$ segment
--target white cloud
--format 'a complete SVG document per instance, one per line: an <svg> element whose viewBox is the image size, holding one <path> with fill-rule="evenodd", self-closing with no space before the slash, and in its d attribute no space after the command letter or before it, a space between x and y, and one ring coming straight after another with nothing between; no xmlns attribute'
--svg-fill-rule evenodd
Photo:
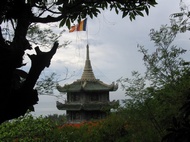
<svg viewBox="0 0 190 142"><path fill-rule="evenodd" d="M130 21L128 17L122 19L121 15L117 15L112 12L108 10L103 12L96 18L92 19L88 18L88 32L77 32L69 33L67 28L64 28L68 31L64 33L60 39L60 42L67 40L73 41L67 48L63 49L59 49L53 58L51 65L49 69L45 69L44 73L53 71L60 75L64 78L65 68L67 68L69 72L73 73L75 71L76 76L68 80L66 80L62 83L71 83L72 81L80 78L82 73L85 61L86 55L86 50L87 38L89 43L90 51L90 57L95 76L99 79L106 82L110 83L116 80L121 77L130 77L132 70L137 70L143 73L144 69L142 58L142 55L138 51L137 45L140 44L153 51L154 51L154 44L150 40L149 35L150 29L154 28L158 31L161 25L169 24L169 17L172 13L179 12L179 1L169 0L165 1L161 0L158 0L158 5L150 10L149 16L141 17L137 17L135 21ZM176 43L187 48L189 43L189 38L187 34L181 34L177 39ZM120 89L117 91L111 93L111 99L121 99L125 97L124 92ZM45 98L40 98L40 103ZM51 102L54 103L55 99Z"/></svg>

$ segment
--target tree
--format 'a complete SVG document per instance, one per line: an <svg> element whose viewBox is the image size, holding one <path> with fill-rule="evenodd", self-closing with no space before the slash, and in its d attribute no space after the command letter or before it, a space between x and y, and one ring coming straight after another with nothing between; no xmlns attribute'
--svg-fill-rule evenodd
<svg viewBox="0 0 190 142"><path fill-rule="evenodd" d="M175 13L171 14L171 19L172 29L176 31L177 32L184 33L188 31L190 31L190 25L189 21L190 17L190 12L188 7L183 0L181 0L180 3L180 12Z"/></svg>
<svg viewBox="0 0 190 142"><path fill-rule="evenodd" d="M116 13L122 12L122 16L123 18L129 15L130 19L134 20L137 15L143 16L144 10L147 15L149 14L149 8L157 4L155 0L129 0L131 1L123 0L118 1L114 0L101 0L103 1L95 0L28 0L2 0L0 6L0 47L1 53L0 64L1 68L0 73L1 78L0 91L0 101L1 99L0 108L0 123L17 117L21 115L24 115L26 111L38 102L38 92L33 88L41 72L45 67L49 67L51 59L56 52L59 44L55 41L52 49L48 52L41 52L39 47L35 47L36 54L28 55L30 57L32 64L29 73L27 73L20 69L24 65L23 61L23 57L26 50L32 50L33 48L31 44L27 38L29 31L35 33L34 26L40 23L47 24L45 23L59 22L59 26L67 25L68 28L70 28L71 23L76 20L80 21L83 17L84 19L88 15L92 18L97 16L100 12L100 10L104 10L109 8L111 10L115 10ZM8 40L3 33L3 24L8 24L10 28L8 32L12 31L12 38Z"/></svg>
<svg viewBox="0 0 190 142"><path fill-rule="evenodd" d="M180 108L182 104L186 102L186 98L188 95L186 91L189 87L190 83L189 76L189 72L190 68L189 63L184 60L182 55L186 53L186 50L178 47L172 44L178 34L178 30L173 29L172 25L162 25L159 30L152 29L150 32L150 37L151 41L153 41L156 48L153 52L151 52L143 46L138 46L139 52L143 54L143 59L146 70L144 75L142 75L136 71L132 72L133 78L122 78L119 80L124 88L126 95L130 98L124 101L126 107L124 110L127 114L126 118L129 123L131 134L136 141L157 141L161 141L162 138L166 133L165 129L169 127L172 117L177 113ZM143 140L142 137L147 137ZM147 131L142 131L145 129ZM141 130L138 129L141 128Z"/></svg>
<svg viewBox="0 0 190 142"><path fill-rule="evenodd" d="M182 48L176 46L172 44L177 35L177 31L172 28L172 26L164 25L162 25L159 31L157 31L153 29L151 29L150 36L151 41L153 41L155 45L156 49L156 51L151 54L148 54L148 50L144 49L144 47L142 46L138 46L139 48L139 52L143 53L144 59L144 63L146 67L146 77L151 83L151 85L156 87L161 88L169 83L171 83L175 84L179 78L183 75L186 70L186 66L183 65L186 63L185 60L183 60L182 55L186 53L186 50Z"/></svg>
<svg viewBox="0 0 190 142"><path fill-rule="evenodd" d="M172 118L171 125L165 130L167 131L166 135L162 138L162 142L185 142L190 141L190 89L188 85L183 93L183 96L186 96L186 100L181 104L180 108L176 114L172 116ZM171 15L172 19L172 29L176 30L177 32L184 33L189 31L190 29L190 25L189 21L190 17L190 12L187 5L181 0L181 3L180 8L181 12L175 13ZM189 81L189 69L187 73L184 77L188 79ZM185 64L189 64L189 61L188 63Z"/></svg>
<svg viewBox="0 0 190 142"><path fill-rule="evenodd" d="M184 92L185 97L188 93L188 97L186 101L179 110L179 112L174 116L173 117L172 125L165 130L167 130L167 134L163 136L162 141L163 142L186 142L190 141L190 109L190 101L189 97L190 95L190 91L188 88L186 92Z"/></svg>

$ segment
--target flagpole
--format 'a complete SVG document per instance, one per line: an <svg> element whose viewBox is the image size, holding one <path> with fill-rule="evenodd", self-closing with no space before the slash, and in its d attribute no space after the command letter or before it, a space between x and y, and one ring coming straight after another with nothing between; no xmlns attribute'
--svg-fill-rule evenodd
<svg viewBox="0 0 190 142"><path fill-rule="evenodd" d="M87 46L89 44L88 41L88 29L87 18L86 19L86 32L87 36L86 34L87 38Z"/></svg>

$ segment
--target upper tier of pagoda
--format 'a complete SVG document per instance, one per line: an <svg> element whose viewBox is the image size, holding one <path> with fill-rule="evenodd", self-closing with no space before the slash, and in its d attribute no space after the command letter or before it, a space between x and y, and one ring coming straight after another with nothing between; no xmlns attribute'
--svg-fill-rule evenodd
<svg viewBox="0 0 190 142"><path fill-rule="evenodd" d="M81 79L79 79L75 81L71 84L67 84L62 87L63 86L58 85L57 88L59 92L77 92L82 90L87 91L116 91L118 89L118 85L113 83L109 85L109 84L104 83L98 79L96 79L92 68L90 59L89 54L89 46L87 45L86 55L86 59L84 69L82 74Z"/></svg>

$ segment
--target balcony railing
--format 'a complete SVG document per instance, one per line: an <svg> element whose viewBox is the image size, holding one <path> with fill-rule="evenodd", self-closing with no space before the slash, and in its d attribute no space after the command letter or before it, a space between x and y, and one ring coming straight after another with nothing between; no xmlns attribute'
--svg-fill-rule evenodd
<svg viewBox="0 0 190 142"><path fill-rule="evenodd" d="M106 107L111 108L114 106L119 104L119 101L115 101L116 100L109 102L110 101L104 102L98 102L100 101L94 102L95 101L91 102L90 101L82 102L69 102L65 101L65 103L62 103L57 101L56 104L57 108L61 110L82 110L80 109L87 110L101 110Z"/></svg>

